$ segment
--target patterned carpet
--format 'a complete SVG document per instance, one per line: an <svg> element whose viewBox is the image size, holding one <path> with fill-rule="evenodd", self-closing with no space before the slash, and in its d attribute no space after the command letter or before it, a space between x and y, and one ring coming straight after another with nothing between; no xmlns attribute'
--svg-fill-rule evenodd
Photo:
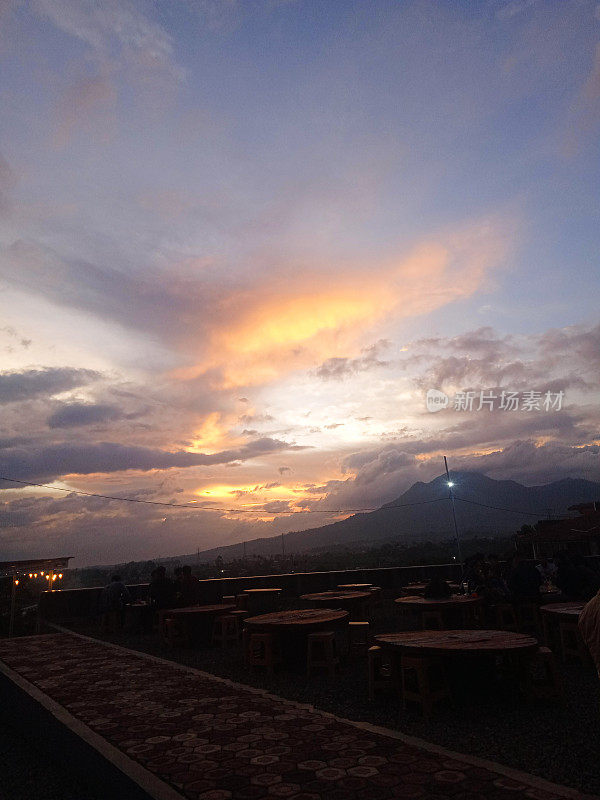
<svg viewBox="0 0 600 800"><path fill-rule="evenodd" d="M192 800L247 800L263 798L289 798L295 800L386 800L390 798L449 800L553 800L564 795L558 787L550 788L510 778L493 769L476 766L461 758L440 754L265 694L138 653L63 633L0 641L0 660L133 760ZM584 797L571 790L570 797Z"/></svg>

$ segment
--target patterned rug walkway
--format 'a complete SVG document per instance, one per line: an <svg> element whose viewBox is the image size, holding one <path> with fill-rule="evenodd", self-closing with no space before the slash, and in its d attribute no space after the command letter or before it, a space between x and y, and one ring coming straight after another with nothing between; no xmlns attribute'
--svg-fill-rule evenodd
<svg viewBox="0 0 600 800"><path fill-rule="evenodd" d="M534 779L508 777L501 768L483 767L473 759L448 754L402 741L358 723L353 724L285 700L152 657L74 635L60 633L0 641L0 660L120 751L191 800L250 800L288 798L295 800L386 800L390 798L449 800L556 800L560 797L585 797L573 791Z"/></svg>

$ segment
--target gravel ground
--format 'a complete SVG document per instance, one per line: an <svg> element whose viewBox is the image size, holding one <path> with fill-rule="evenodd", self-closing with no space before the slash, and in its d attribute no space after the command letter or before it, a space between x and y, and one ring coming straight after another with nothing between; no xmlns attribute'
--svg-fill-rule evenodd
<svg viewBox="0 0 600 800"><path fill-rule="evenodd" d="M36 748L15 729L2 723L0 727L0 800L29 800L36 797L42 797L46 800L107 800L96 787L77 775L64 764L51 760L46 753Z"/></svg>
<svg viewBox="0 0 600 800"><path fill-rule="evenodd" d="M478 673L466 672L453 675L456 703L454 707L438 707L432 719L425 721L416 713L403 713L389 695L382 695L370 704L367 697L366 659L355 658L344 662L339 676L332 680L321 674L308 681L302 673L278 672L271 678L259 670L250 671L244 666L239 649L227 651L211 647L193 650L183 649L167 649L159 644L156 634L126 634L100 637L97 627L88 625L69 625L74 630L168 659L246 684L301 703L306 703L348 719L365 721L402 731L461 753L467 753L501 763L589 793L600 793L600 760L598 756L600 737L600 685L594 669L574 664L560 667L565 681L566 699L564 707L551 701L540 700L525 702L510 685L495 684L492 688ZM397 630L397 619L389 615L380 619L374 626L374 632Z"/></svg>

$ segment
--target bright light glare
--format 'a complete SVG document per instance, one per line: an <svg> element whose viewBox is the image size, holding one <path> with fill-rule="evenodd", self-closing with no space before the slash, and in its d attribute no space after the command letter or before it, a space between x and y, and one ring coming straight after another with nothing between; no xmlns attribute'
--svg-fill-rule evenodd
<svg viewBox="0 0 600 800"><path fill-rule="evenodd" d="M447 484L450 487L454 486L454 483L452 481L448 481Z"/></svg>

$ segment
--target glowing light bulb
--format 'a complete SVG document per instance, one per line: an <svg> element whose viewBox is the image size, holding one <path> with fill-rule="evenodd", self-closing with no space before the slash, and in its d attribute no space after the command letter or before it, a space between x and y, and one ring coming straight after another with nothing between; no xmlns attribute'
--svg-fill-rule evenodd
<svg viewBox="0 0 600 800"><path fill-rule="evenodd" d="M62 579L63 578L63 574L61 573L59 573L58 576L59 579Z"/></svg>
<svg viewBox="0 0 600 800"><path fill-rule="evenodd" d="M38 574L36 573L34 573L34 577L37 578L38 576Z"/></svg>
<svg viewBox="0 0 600 800"><path fill-rule="evenodd" d="M454 486L454 482L450 481L447 482L448 487L450 487Z"/></svg>
<svg viewBox="0 0 600 800"><path fill-rule="evenodd" d="M29 573L29 577L30 579L34 576L33 575L32 573Z"/></svg>
<svg viewBox="0 0 600 800"><path fill-rule="evenodd" d="M19 580L17 579L15 579L14 582L15 586L19 584Z"/></svg>
<svg viewBox="0 0 600 800"><path fill-rule="evenodd" d="M53 582L55 579L56 581L57 575L53 575L52 578Z"/></svg>

